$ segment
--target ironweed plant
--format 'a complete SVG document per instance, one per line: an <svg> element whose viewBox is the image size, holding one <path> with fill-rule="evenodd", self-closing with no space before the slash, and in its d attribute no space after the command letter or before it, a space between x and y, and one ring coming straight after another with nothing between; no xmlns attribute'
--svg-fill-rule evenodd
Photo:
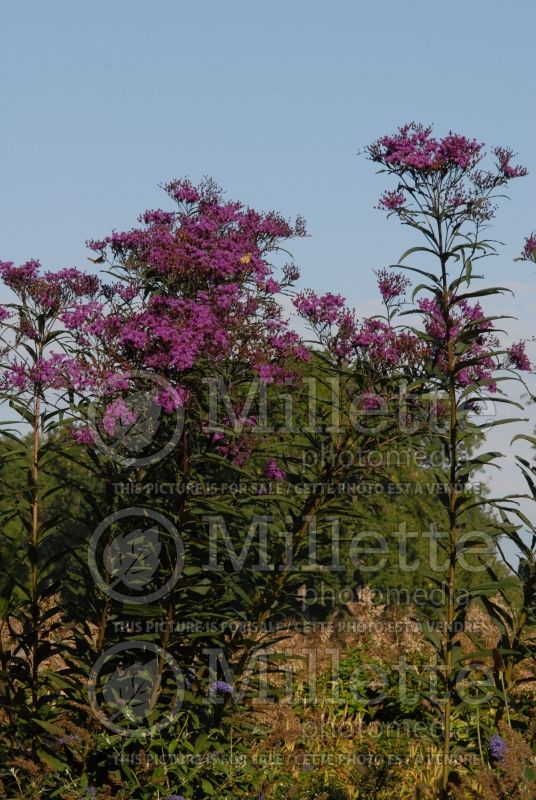
<svg viewBox="0 0 536 800"><path fill-rule="evenodd" d="M503 287L479 287L477 282L484 277L473 272L477 263L496 253L496 244L484 235L496 211L496 200L511 180L528 174L524 167L513 164L514 153L506 148L495 147L488 163L483 144L454 133L436 139L431 128L412 123L399 128L395 135L382 137L365 149L366 155L395 181L395 187L382 194L378 205L416 233L423 243L410 248L400 258L399 265L422 281L413 290L413 307L402 313L420 317L421 323L410 328L427 350L422 377L412 385L413 391L434 389L445 406L446 426L438 433L446 461L445 469L433 468L434 478L448 489L442 496L447 534L445 549L448 566L445 581L446 607L446 632L444 637L433 637L432 641L443 664L443 686L442 708L444 724L442 792L447 797L450 767L452 723L456 693L456 675L468 662L460 647L459 632L463 627L468 605L457 601L457 574L461 555L478 547L479 537L464 535L467 512L477 503L493 504L491 499L476 500L463 493L463 488L478 469L495 461L500 453L489 452L467 457L463 450L464 440L481 426L468 417L490 398L496 403L513 403L499 388L512 368L531 369L522 342L502 350L495 324L500 317L487 315L482 304L487 297L509 291ZM410 257L425 263L422 267L406 263ZM493 420L484 426L489 429L505 420Z"/></svg>
<svg viewBox="0 0 536 800"><path fill-rule="evenodd" d="M459 712L458 677L491 651L462 652L460 640L471 601L480 598L505 635L496 649L502 660L491 703L499 722L513 690L516 666L526 653L533 614L533 563L516 571L524 592L521 606L507 612L493 597L504 590L504 578L487 562L488 583L460 593L461 564L481 559L482 533L466 529L486 504L506 514L514 503L464 492L477 470L496 461L497 453L479 453L473 446L496 421L480 423L477 410L488 398L508 404L501 382L531 368L522 342L502 347L496 317L484 313L484 298L507 289L479 287L473 265L496 251L484 232L495 212L494 201L511 179L526 174L507 149L498 148L488 169L482 144L453 134L437 140L430 129L411 124L367 147L366 154L397 182L379 204L425 240L405 253L396 270L376 273L384 314L361 320L341 295L294 288L300 274L292 261L284 263L287 242L306 233L303 219L290 223L275 213L263 214L227 199L213 182L172 181L164 186L174 210L147 210L133 229L88 242L97 276L70 269L44 274L37 262L0 264L1 278L15 300L0 309L2 398L10 416L1 440L3 547L7 566L2 580L1 625L2 778L8 796L162 798L265 797L266 776L251 760L252 744L263 737L255 702L287 702L279 642L288 636L288 624L313 613L302 601L313 593L320 574L330 589L364 584L372 551L358 526L371 510L348 489L386 480L386 470L367 458L397 446L440 450L441 459L429 462L444 523L446 568L429 578L445 595L444 627L426 633L442 669L442 693L426 696L426 719L443 721L442 793L448 796L453 734ZM485 535L494 548L500 531L519 544L515 527L487 515ZM345 714L362 713L371 686L361 683L356 703L348 701L348 675L342 674ZM394 682L384 714L419 717L419 707L394 698ZM396 779L382 769L354 791L356 798L376 781L386 793L396 790ZM285 295L308 332L308 340L294 330L285 314ZM312 776L300 797L326 790L322 777ZM409 302L410 281L400 270L420 276ZM428 261L425 266L405 263L410 256ZM533 489L530 464L524 463L525 478ZM529 238L524 256L532 258L535 250Z"/></svg>

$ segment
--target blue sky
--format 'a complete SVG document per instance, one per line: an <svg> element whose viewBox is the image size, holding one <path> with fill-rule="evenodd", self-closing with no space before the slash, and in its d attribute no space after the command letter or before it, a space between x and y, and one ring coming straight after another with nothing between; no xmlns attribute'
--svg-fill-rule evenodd
<svg viewBox="0 0 536 800"><path fill-rule="evenodd" d="M374 206L384 187L383 179L357 151L362 145L412 119L434 124L438 134L452 129L486 142L512 146L532 175L513 184L511 198L502 207L493 233L507 245L489 269L491 278L515 287L518 299L504 301L500 308L521 318L513 325L514 335L533 335L536 271L514 261L525 235L536 226L536 106L533 101L536 6L532 0L451 0L447 3L385 1L381 4L351 0L270 0L269 4L244 0L189 2L178 0L92 0L91 4L62 0L21 0L3 4L0 13L0 142L0 259L18 261L37 256L47 268L87 264L84 241L133 224L138 213L166 202L158 183L187 174L195 180L208 173L224 186L230 196L257 207L306 216L311 236L293 247L307 286L343 293L364 312L376 308L373 270L397 259L407 240ZM513 482L513 472L506 470L502 481Z"/></svg>
<svg viewBox="0 0 536 800"><path fill-rule="evenodd" d="M535 6L532 0L501 2L494 0L451 0L448 4L386 0L381 5L345 0L324 3L299 0L182 2L178 0L95 0L91 3L23 1L3 5L0 15L1 91L0 258L16 260L39 256L47 267L85 263L84 240L133 223L139 211L165 201L157 184L173 177L212 175L232 197L261 208L277 208L290 215L300 212L307 218L312 237L295 248L306 283L321 290L337 289L358 304L375 296L371 269L391 261L401 250L400 231L373 207L384 186L371 163L355 155L359 147L411 118L436 125L438 133L453 129L493 144L508 144L518 151L534 176L518 182L498 219L497 235L508 243L503 264L511 279L523 280L528 268L511 264L523 236L535 223L534 203L536 192L536 109L533 99Z"/></svg>

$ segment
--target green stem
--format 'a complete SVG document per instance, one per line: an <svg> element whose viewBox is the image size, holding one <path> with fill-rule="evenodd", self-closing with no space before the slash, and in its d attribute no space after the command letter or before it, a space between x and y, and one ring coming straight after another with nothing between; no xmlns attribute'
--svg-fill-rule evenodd
<svg viewBox="0 0 536 800"><path fill-rule="evenodd" d="M477 736L479 751L482 763L484 763L484 759L482 745L480 729L480 724L479 707L477 703L476 707L477 725Z"/></svg>
<svg viewBox="0 0 536 800"><path fill-rule="evenodd" d="M449 450L450 471L449 478L449 532L448 555L447 604L447 622L445 652L445 692L443 758L441 786L444 798L448 796L447 790L450 770L452 699L453 681L453 654L456 635L454 630L457 552L457 456L458 434L456 385L455 371L456 360L451 333L451 325L449 309L450 296L447 282L446 255L442 254L441 259L448 370L448 386L450 409Z"/></svg>
<svg viewBox="0 0 536 800"><path fill-rule="evenodd" d="M508 725L511 727L511 722L509 708L508 700L505 683L503 670L501 670L499 674L500 676L501 686L503 691L505 707L506 711Z"/></svg>
<svg viewBox="0 0 536 800"><path fill-rule="evenodd" d="M38 700L38 663L40 612L38 593L38 587L39 575L37 549L39 541L39 499L38 492L39 470L40 430L41 422L41 398L36 395L34 403L33 438L32 467L33 494L31 512L32 523L31 532L31 545L32 549L31 562L31 607L32 629L32 655L31 684L32 706L33 712L37 714Z"/></svg>

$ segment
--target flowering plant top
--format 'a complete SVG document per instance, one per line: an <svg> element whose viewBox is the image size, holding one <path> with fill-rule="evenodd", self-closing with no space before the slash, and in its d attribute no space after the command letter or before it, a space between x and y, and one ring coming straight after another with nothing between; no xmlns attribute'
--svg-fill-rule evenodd
<svg viewBox="0 0 536 800"><path fill-rule="evenodd" d="M440 214L442 209L439 199L448 201L446 205L456 210L458 216L464 215L477 221L492 219L495 209L489 198L496 189L506 185L510 180L527 174L526 168L512 163L515 155L511 149L502 147L493 148L494 165L486 169L481 166L486 154L483 143L452 132L441 138L433 136L432 127L412 122L398 128L396 134L383 136L365 148L365 152L372 161L381 165L384 169L398 177L399 183L396 189L384 192L379 201L379 207L390 212L408 212L412 210ZM417 197L413 187L417 180L421 188L426 185L429 191L428 202L423 203L423 197Z"/></svg>

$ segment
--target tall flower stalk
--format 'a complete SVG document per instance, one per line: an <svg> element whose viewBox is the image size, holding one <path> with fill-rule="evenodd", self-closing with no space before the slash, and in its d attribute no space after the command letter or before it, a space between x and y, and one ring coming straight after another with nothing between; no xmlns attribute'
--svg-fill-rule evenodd
<svg viewBox="0 0 536 800"><path fill-rule="evenodd" d="M36 555L39 542L40 526L40 517L39 512L40 502L39 491L40 465L40 451L42 430L41 399L36 386L36 393L33 398L33 427L32 450L32 477L31 520L31 550ZM32 641L31 646L32 652L31 656L32 674L31 678L32 708L33 712L37 714L38 700L38 673L39 661L38 657L40 621L39 595L38 591L39 565L36 558L32 558L31 567L31 593ZM42 360L43 350L43 341L38 341L36 348L37 361Z"/></svg>
<svg viewBox="0 0 536 800"><path fill-rule="evenodd" d="M474 263L496 252L492 242L484 238L483 232L495 213L494 199L511 179L525 175L526 169L512 164L513 152L505 148L494 148L494 163L486 169L484 146L475 140L451 133L440 139L433 137L431 128L413 123L402 127L392 136L384 136L366 148L366 154L397 182L395 189L386 191L380 200L380 206L424 238L424 244L413 247L404 253L398 264L422 280L412 293L417 305L405 312L422 317L422 326L411 329L418 335L426 349L421 377L411 385L414 392L436 392L447 411L447 425L438 431L447 469L434 471L435 480L448 490L441 496L444 506L446 529L446 573L444 581L446 633L443 640L434 641L442 665L444 690L442 701L444 725L441 794L448 796L453 712L456 701L457 674L463 663L458 633L464 626L467 607L457 602L458 570L461 555L473 551L476 543L465 535L464 525L467 512L475 506L475 501L464 490L475 470L495 460L497 453L484 453L469 459L465 445L468 438L483 427L469 420L469 413L478 413L479 404L493 394L495 401L507 402L499 387L501 369L522 366L516 356L523 343L502 351L494 325L496 317L485 315L480 302L485 297L507 291L501 287L472 289L474 281L483 277L473 273ZM406 264L409 256L425 260L425 267Z"/></svg>
<svg viewBox="0 0 536 800"><path fill-rule="evenodd" d="M43 474L55 460L53 440L55 427L68 406L65 394L74 387L79 388L86 380L79 365L67 355L64 333L58 323L60 312L74 302L94 294L98 286L97 279L72 269L42 274L38 262L31 261L18 267L9 262L0 263L0 278L14 297L14 302L0 308L1 334L0 386L3 399L15 413L15 433L6 430L3 435L11 441L9 455L23 469L27 465L27 483L7 488L18 498L15 515L10 518L12 561L6 565L6 573L18 588L5 610L7 627L13 638L12 647L4 655L3 667L7 697L25 696L27 708L12 717L14 738L24 737L33 756L50 762L50 756L42 739L50 709L45 690L49 686L46 671L47 664L52 657L69 649L57 636L63 617L58 601L58 571L62 545L57 538L57 523L43 512L42 505L45 489Z"/></svg>

